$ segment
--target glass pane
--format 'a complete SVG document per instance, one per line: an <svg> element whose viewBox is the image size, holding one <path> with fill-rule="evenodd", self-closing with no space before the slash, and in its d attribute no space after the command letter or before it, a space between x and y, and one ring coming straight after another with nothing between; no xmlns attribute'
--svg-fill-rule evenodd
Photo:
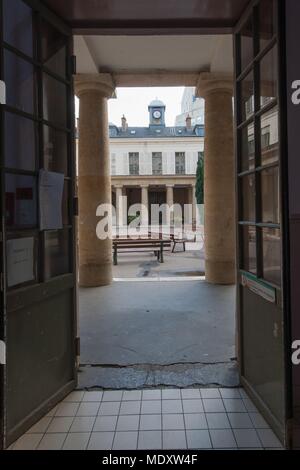
<svg viewBox="0 0 300 470"><path fill-rule="evenodd" d="M242 121L248 120L247 119L254 114L254 89L253 72L250 72L241 83L241 91Z"/></svg>
<svg viewBox="0 0 300 470"><path fill-rule="evenodd" d="M36 178L31 176L17 175L7 174L5 180L6 188L5 186L6 220L7 227L18 227L37 226L37 197Z"/></svg>
<svg viewBox="0 0 300 470"><path fill-rule="evenodd" d="M175 166L176 174L185 174L185 153L183 152L176 152L175 155Z"/></svg>
<svg viewBox="0 0 300 470"><path fill-rule="evenodd" d="M261 61L260 66L260 101L261 107L265 105L276 98L277 96L277 47L275 47L267 53Z"/></svg>
<svg viewBox="0 0 300 470"><path fill-rule="evenodd" d="M32 65L9 51L5 50L4 55L4 78L6 85L6 101L8 105L34 115L36 107L36 101L34 77L34 69Z"/></svg>
<svg viewBox="0 0 300 470"><path fill-rule="evenodd" d="M162 173L162 153L160 152L154 152L152 155L152 170L153 175L161 175Z"/></svg>
<svg viewBox="0 0 300 470"><path fill-rule="evenodd" d="M67 127L67 88L65 85L49 76L48 74L43 74L43 103L44 119L45 119L55 124L63 127Z"/></svg>
<svg viewBox="0 0 300 470"><path fill-rule="evenodd" d="M265 169L261 173L262 197L262 222L267 223L280 223L280 212L279 189L279 171L278 167Z"/></svg>
<svg viewBox="0 0 300 470"><path fill-rule="evenodd" d="M260 50L263 50L270 41L275 33L274 8L274 0L260 0L259 5L259 20L260 26L259 24L260 34Z"/></svg>
<svg viewBox="0 0 300 470"><path fill-rule="evenodd" d="M279 229L274 229L264 228L263 231L263 276L265 280L273 283L280 286L281 284L281 237Z"/></svg>
<svg viewBox="0 0 300 470"><path fill-rule="evenodd" d="M253 47L253 23L252 18L250 18L241 31L240 35L241 45L241 72L246 68L253 59L254 58Z"/></svg>
<svg viewBox="0 0 300 470"><path fill-rule="evenodd" d="M278 120L278 111L277 106L261 116L261 159L262 165L266 165L278 161L279 155L279 143Z"/></svg>
<svg viewBox="0 0 300 470"><path fill-rule="evenodd" d="M70 272L69 253L69 230L62 230L56 231L45 232L45 278L48 279L61 275L65 274Z"/></svg>
<svg viewBox="0 0 300 470"><path fill-rule="evenodd" d="M7 271L7 288L19 288L23 285L31 284L37 281L38 239L35 233L30 232L20 232L16 233L7 233L6 251Z"/></svg>
<svg viewBox="0 0 300 470"><path fill-rule="evenodd" d="M242 269L249 272L256 274L257 270L256 255L256 226L242 226L243 234L243 260Z"/></svg>
<svg viewBox="0 0 300 470"><path fill-rule="evenodd" d="M131 152L133 153L129 153L129 174L132 175L139 175L139 153L137 152Z"/></svg>
<svg viewBox="0 0 300 470"><path fill-rule="evenodd" d="M70 200L69 199L71 194L70 187L70 183L67 181L65 181L63 194L62 213L63 224L66 225L70 224L69 213L69 209L70 205L69 204Z"/></svg>
<svg viewBox="0 0 300 470"><path fill-rule="evenodd" d="M22 0L3 0L3 6L4 20L3 33L4 41L32 58L33 55L33 32L32 11Z"/></svg>
<svg viewBox="0 0 300 470"><path fill-rule="evenodd" d="M44 156L44 168L50 171L61 173L68 175L68 147L67 143L68 141L68 137L66 133L56 130L50 127L45 125L43 129L44 143L43 142Z"/></svg>
<svg viewBox="0 0 300 470"><path fill-rule="evenodd" d="M66 37L48 23L43 20L41 30L42 28L42 36L41 40L42 48L42 59L43 65L50 69L53 72L64 77L66 76L66 58L67 56Z"/></svg>
<svg viewBox="0 0 300 470"><path fill-rule="evenodd" d="M240 172L251 170L255 168L255 146L254 127L254 123L253 123L246 127L241 130L242 147L241 166Z"/></svg>
<svg viewBox="0 0 300 470"><path fill-rule="evenodd" d="M8 168L20 169L34 171L36 166L36 140L35 123L31 120L9 113L5 113L5 146L4 150L5 154L5 166Z"/></svg>
<svg viewBox="0 0 300 470"><path fill-rule="evenodd" d="M242 190L243 212L243 221L248 221L255 222L255 213L256 215L255 206L255 174L249 175L242 178Z"/></svg>

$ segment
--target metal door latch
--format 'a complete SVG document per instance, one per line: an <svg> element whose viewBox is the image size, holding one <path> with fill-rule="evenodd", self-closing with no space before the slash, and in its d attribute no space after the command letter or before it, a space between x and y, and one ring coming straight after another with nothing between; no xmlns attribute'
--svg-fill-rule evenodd
<svg viewBox="0 0 300 470"><path fill-rule="evenodd" d="M4 82L0 80L0 104L2 105L6 104L6 86Z"/></svg>
<svg viewBox="0 0 300 470"><path fill-rule="evenodd" d="M6 363L6 343L5 345L4 341L0 341L0 365L5 365Z"/></svg>

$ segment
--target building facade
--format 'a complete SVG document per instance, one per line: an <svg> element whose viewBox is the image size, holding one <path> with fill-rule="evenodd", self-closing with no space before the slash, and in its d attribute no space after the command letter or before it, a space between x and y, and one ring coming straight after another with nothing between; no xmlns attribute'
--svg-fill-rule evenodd
<svg viewBox="0 0 300 470"><path fill-rule="evenodd" d="M126 222L126 215L130 206L141 203L149 207L149 220L144 220L145 224L151 221L151 204L158 204L180 204L183 208L184 204L192 204L194 213L196 209L195 189L197 165L198 159L203 155L204 147L204 129L202 125L193 126L188 116L184 126L166 127L165 122L165 116L166 106L161 100L153 100L149 106L149 127L129 127L126 118L123 116L121 128L110 123L110 146L112 193L112 200L118 214L122 213L117 223L123 226ZM120 210L120 200L124 207Z"/></svg>
<svg viewBox="0 0 300 470"><path fill-rule="evenodd" d="M185 87L181 103L181 114L176 117L175 126L184 126L187 117L190 116L192 120L192 125L203 125L204 123L205 102L204 99L197 97L196 87Z"/></svg>

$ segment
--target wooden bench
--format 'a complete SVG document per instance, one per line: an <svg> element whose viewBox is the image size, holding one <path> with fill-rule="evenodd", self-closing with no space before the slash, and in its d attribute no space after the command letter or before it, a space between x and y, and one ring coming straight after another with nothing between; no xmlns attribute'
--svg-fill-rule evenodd
<svg viewBox="0 0 300 470"><path fill-rule="evenodd" d="M115 238L113 241L113 259L114 265L118 265L118 252L122 251L127 252L151 252L153 251L159 262L162 263L164 262L164 250L167 248L171 248L171 239L140 238L136 239L126 238Z"/></svg>

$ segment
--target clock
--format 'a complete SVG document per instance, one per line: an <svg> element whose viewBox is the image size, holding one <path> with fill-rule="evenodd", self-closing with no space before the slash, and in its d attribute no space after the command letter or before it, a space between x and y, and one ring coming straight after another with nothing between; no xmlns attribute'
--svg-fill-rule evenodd
<svg viewBox="0 0 300 470"><path fill-rule="evenodd" d="M153 117L156 119L160 119L161 117L161 112L158 110L157 110L153 112Z"/></svg>

